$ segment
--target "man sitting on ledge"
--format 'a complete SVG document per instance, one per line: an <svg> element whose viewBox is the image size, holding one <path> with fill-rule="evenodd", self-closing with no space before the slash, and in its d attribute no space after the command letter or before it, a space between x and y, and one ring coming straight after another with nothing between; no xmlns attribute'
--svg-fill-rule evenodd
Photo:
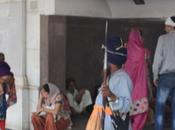
<svg viewBox="0 0 175 130"><path fill-rule="evenodd" d="M81 112L86 111L86 108L92 104L92 102L91 95L89 91L85 89L80 89L80 90L79 92L76 88L76 83L75 79L71 78L69 78L66 80L66 84L67 94L66 93L71 109L72 109L72 113L74 114L79 113L83 113Z"/></svg>

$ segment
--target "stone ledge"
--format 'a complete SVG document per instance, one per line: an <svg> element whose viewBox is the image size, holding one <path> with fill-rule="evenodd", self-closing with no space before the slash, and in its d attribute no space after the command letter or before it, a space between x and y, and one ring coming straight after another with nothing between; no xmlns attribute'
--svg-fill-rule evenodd
<svg viewBox="0 0 175 130"><path fill-rule="evenodd" d="M0 0L0 3L7 3L18 2L22 2L26 0Z"/></svg>

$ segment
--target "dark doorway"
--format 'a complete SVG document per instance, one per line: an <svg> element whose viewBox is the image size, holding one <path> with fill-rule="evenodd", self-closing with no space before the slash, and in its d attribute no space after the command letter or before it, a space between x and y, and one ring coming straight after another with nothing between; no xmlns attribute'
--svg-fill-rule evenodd
<svg viewBox="0 0 175 130"><path fill-rule="evenodd" d="M71 16L41 16L41 72L41 83L49 81L54 83L60 86L64 91L65 85L65 79L69 77L74 77L76 80L79 88L88 88L93 93L96 85L100 84L102 79L103 53L101 47L105 40L105 25L106 19L104 18L75 17ZM124 42L128 41L127 40L128 32L131 27L136 26L142 28L143 36L145 40L145 47L151 51L152 59L156 45L158 36L163 33L163 23L161 19L108 19L109 25L108 34L117 35L122 37Z"/></svg>

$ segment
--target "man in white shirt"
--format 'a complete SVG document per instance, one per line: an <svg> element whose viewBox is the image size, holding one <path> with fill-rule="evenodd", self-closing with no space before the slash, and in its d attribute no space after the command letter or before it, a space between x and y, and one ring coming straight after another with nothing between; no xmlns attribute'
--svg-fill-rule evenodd
<svg viewBox="0 0 175 130"><path fill-rule="evenodd" d="M155 53L153 65L153 69L154 81L155 86L157 86L157 91L156 106L155 125L155 130L163 130L164 114L164 107L167 99L171 94L172 110L172 130L175 130L175 16L173 16L168 18L167 18L165 22L165 28L166 34L160 36L158 40L157 47Z"/></svg>
<svg viewBox="0 0 175 130"><path fill-rule="evenodd" d="M90 106L92 103L91 95L89 91L82 88L79 92L76 88L76 82L73 78L69 78L68 80L67 78L66 85L67 93L66 95L68 99L70 105L73 112L74 113L80 113L84 111L85 109L86 111L86 107Z"/></svg>

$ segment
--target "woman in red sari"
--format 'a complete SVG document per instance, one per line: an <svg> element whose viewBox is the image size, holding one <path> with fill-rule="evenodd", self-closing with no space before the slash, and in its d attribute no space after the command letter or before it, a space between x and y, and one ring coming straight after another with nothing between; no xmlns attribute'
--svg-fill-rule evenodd
<svg viewBox="0 0 175 130"><path fill-rule="evenodd" d="M140 30L136 28L133 28L129 34L129 36L127 46L127 53L128 51L127 57L127 61L125 62L124 69L130 76L132 80L133 83L132 98L133 103L131 112L132 126L132 130L142 130L146 122L148 110L148 106L147 81L147 67L145 59L146 51L146 50L144 47L144 42Z"/></svg>
<svg viewBox="0 0 175 130"><path fill-rule="evenodd" d="M37 108L37 112L32 114L32 122L34 129L35 130L63 130L67 129L70 125L71 123L70 114L70 110L69 105L64 95L60 92L59 88L55 85L50 83L43 85L40 91L40 94L38 103Z"/></svg>

